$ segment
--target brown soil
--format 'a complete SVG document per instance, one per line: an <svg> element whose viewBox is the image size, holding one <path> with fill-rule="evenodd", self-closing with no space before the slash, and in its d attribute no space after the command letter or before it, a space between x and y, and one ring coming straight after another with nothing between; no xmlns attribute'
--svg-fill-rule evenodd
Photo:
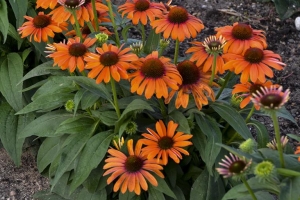
<svg viewBox="0 0 300 200"><path fill-rule="evenodd" d="M282 85L285 89L289 88L291 91L290 99L286 106L296 121L299 126L300 122L300 110L298 105L300 104L300 49L300 32L296 30L294 23L295 15L284 21L280 20L277 14L273 3L259 3L254 0L232 0L228 1L224 0L173 0L173 4L181 5L187 8L189 12L198 17L203 21L206 28L201 32L197 38L198 41L203 41L204 38L215 33L214 28L232 24L237 21L249 23L253 28L263 30L267 32L268 49L273 51L281 55L283 60L287 65L283 71L276 72L273 80L277 83ZM27 150L22 157L22 166L18 168L13 163L8 157L4 150L0 148L0 200L5 199L16 199L20 200L31 199L34 192L47 188L48 184L47 180L40 175L36 168L35 156ZM281 134L300 134L300 130L297 125L285 119L280 119ZM272 126L269 118L265 117L261 118L272 134ZM180 51L184 52L190 45L185 41L181 46ZM174 48L170 47L167 54L171 56L174 52ZM117 2L125 2L121 0Z"/></svg>

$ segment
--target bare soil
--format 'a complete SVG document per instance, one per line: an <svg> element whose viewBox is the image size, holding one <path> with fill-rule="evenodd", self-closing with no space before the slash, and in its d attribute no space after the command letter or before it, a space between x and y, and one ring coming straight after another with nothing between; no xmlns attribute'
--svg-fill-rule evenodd
<svg viewBox="0 0 300 200"><path fill-rule="evenodd" d="M184 6L189 12L202 20L206 28L200 33L196 40L201 41L206 37L215 33L213 28L227 25L231 25L235 22L240 22L249 23L253 28L264 30L267 34L268 49L273 51L281 55L283 62L287 64L284 70L275 73L274 82L282 85L285 89L289 88L291 91L290 99L286 106L298 124L295 124L285 119L280 119L280 127L282 135L289 134L293 134L300 135L300 111L299 107L300 101L300 41L300 32L296 30L294 23L295 15L285 21L281 21L278 16L272 2L266 3L259 3L254 0L173 0L173 4ZM4 150L0 148L0 199L11 200L29 200L36 191L45 189L49 187L47 179L43 178L37 171L35 154L28 150L23 153L22 160L22 166L17 168L9 158ZM269 129L271 136L273 131L270 118L264 117L259 117ZM181 44L180 49L182 57L184 52L189 46L189 40ZM168 55L172 56L175 48L171 46L168 51ZM115 0L114 2L123 2L126 0ZM162 1L167 3L167 0Z"/></svg>

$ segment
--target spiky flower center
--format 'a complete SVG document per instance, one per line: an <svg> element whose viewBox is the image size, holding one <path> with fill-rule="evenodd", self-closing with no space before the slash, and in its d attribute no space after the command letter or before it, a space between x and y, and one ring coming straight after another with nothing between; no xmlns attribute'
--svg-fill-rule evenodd
<svg viewBox="0 0 300 200"><path fill-rule="evenodd" d="M244 55L245 60L251 63L259 63L263 60L264 56L263 50L259 48L254 48L256 47L247 49Z"/></svg>
<svg viewBox="0 0 300 200"><path fill-rule="evenodd" d="M250 86L249 90L251 95L254 94L262 93L263 92L262 88L264 87L260 84L254 84Z"/></svg>
<svg viewBox="0 0 300 200"><path fill-rule="evenodd" d="M67 0L63 3L68 7L71 8L75 8L79 6L80 4L80 0Z"/></svg>
<svg viewBox="0 0 300 200"><path fill-rule="evenodd" d="M221 42L217 41L213 41L208 44L208 45L210 49L215 49L219 48L222 44Z"/></svg>
<svg viewBox="0 0 300 200"><path fill-rule="evenodd" d="M100 57L100 62L105 66L110 66L114 65L119 61L118 54L112 51L110 51L103 53Z"/></svg>
<svg viewBox="0 0 300 200"><path fill-rule="evenodd" d="M237 39L243 40L247 40L251 38L252 37L252 33L253 33L252 29L249 25L241 23L239 23L233 27L232 32L233 37Z"/></svg>
<svg viewBox="0 0 300 200"><path fill-rule="evenodd" d="M174 143L173 139L169 137L165 136L163 137L158 141L158 145L160 148L161 149L167 150L168 149L172 148Z"/></svg>
<svg viewBox="0 0 300 200"><path fill-rule="evenodd" d="M35 28L43 28L48 26L51 22L51 20L49 16L43 15L38 15L36 16L35 16L33 20L33 24Z"/></svg>
<svg viewBox="0 0 300 200"><path fill-rule="evenodd" d="M199 70L196 65L192 61L186 60L187 61L183 61L178 64L177 69L182 77L183 81L182 85L193 84L194 84L198 82L200 78Z"/></svg>
<svg viewBox="0 0 300 200"><path fill-rule="evenodd" d="M69 50L69 54L73 56L78 57L82 56L87 52L87 48L84 44L80 43L74 43L70 45Z"/></svg>
<svg viewBox="0 0 300 200"><path fill-rule="evenodd" d="M261 98L260 102L263 106L271 108L275 108L280 106L283 100L283 98L280 94L276 94L270 93L272 94L266 94Z"/></svg>
<svg viewBox="0 0 300 200"><path fill-rule="evenodd" d="M83 33L81 34L86 34L87 35L91 33L91 32L88 26L84 26L81 31Z"/></svg>
<svg viewBox="0 0 300 200"><path fill-rule="evenodd" d="M135 4L135 9L138 11L144 11L148 9L149 9L150 5L149 1L145 0L138 0Z"/></svg>
<svg viewBox="0 0 300 200"><path fill-rule="evenodd" d="M246 164L243 160L238 160L234 162L230 165L229 170L231 173L235 173L238 174L242 172L243 172L244 168L245 170Z"/></svg>
<svg viewBox="0 0 300 200"><path fill-rule="evenodd" d="M176 6L177 7L172 7L169 12L168 15L168 20L172 23L178 23L178 24L186 22L188 19L188 13L186 9L182 7Z"/></svg>
<svg viewBox="0 0 300 200"><path fill-rule="evenodd" d="M163 76L165 71L164 64L157 58L150 58L146 60L145 61L142 67L141 68L141 72L144 76L152 78L159 78Z"/></svg>
<svg viewBox="0 0 300 200"><path fill-rule="evenodd" d="M125 162L125 167L127 171L133 173L139 171L143 168L144 162L140 157L133 155L132 155L128 157Z"/></svg>

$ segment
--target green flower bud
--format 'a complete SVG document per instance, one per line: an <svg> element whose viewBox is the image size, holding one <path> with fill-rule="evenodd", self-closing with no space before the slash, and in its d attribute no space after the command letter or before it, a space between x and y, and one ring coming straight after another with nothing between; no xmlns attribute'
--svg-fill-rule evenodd
<svg viewBox="0 0 300 200"><path fill-rule="evenodd" d="M71 112L74 110L75 105L74 100L69 100L65 103L65 107L66 111Z"/></svg>
<svg viewBox="0 0 300 200"><path fill-rule="evenodd" d="M143 49L143 45L142 42L135 42L137 43L132 43L134 44L130 45L131 50L137 55L139 56Z"/></svg>
<svg viewBox="0 0 300 200"><path fill-rule="evenodd" d="M132 135L136 133L137 131L138 126L137 125L134 121L130 121L127 125L125 131L127 134Z"/></svg>
<svg viewBox="0 0 300 200"><path fill-rule="evenodd" d="M260 181L264 181L269 180L273 178L275 173L275 166L269 161L264 161L258 164L257 165L254 170L254 173L256 176Z"/></svg>
<svg viewBox="0 0 300 200"><path fill-rule="evenodd" d="M124 143L124 138L123 137L119 138L117 135L113 137L112 142L111 142L114 147L118 150L120 150L122 147Z"/></svg>
<svg viewBox="0 0 300 200"><path fill-rule="evenodd" d="M233 94L235 95L232 95L230 102L231 105L235 108L240 108L240 105L243 100L244 99L237 94Z"/></svg>
<svg viewBox="0 0 300 200"><path fill-rule="evenodd" d="M108 39L108 35L105 33L99 33L95 35L96 40L97 38L97 42L100 46L101 45L107 41Z"/></svg>
<svg viewBox="0 0 300 200"><path fill-rule="evenodd" d="M159 45L161 49L164 49L168 47L170 43L170 40L166 39L161 39Z"/></svg>
<svg viewBox="0 0 300 200"><path fill-rule="evenodd" d="M239 149L240 147L241 151L245 152L246 153L253 153L253 152L256 148L256 142L252 139L248 138L250 139L248 139L240 144Z"/></svg>

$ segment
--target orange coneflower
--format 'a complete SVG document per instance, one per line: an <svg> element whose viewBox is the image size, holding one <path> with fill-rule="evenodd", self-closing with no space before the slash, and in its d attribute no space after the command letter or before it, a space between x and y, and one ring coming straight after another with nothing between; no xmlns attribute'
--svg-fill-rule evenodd
<svg viewBox="0 0 300 200"><path fill-rule="evenodd" d="M194 46L189 48L185 53L193 53L193 54L190 58L191 61L197 61L195 65L199 66L203 65L203 71L206 72L212 68L213 58L214 58L214 54L217 54L216 67L215 73L220 72L218 73L222 74L226 71L223 69L224 63L224 61L221 55L222 55L223 51L223 48L226 43L226 42L222 36L221 35L218 39L216 36L211 36L207 38L206 38L204 42L199 42L195 41L190 43L194 45Z"/></svg>
<svg viewBox="0 0 300 200"><path fill-rule="evenodd" d="M23 23L23 24L18 30L21 35L22 33L22 38L26 37L30 35L30 36L29 40L32 41L32 36L34 40L34 41L39 42L44 41L42 42L46 42L48 41L48 37L54 37L54 32L59 33L63 31L63 30L67 30L67 23L63 22L64 23L59 24L53 21L49 15L45 15L44 12L39 12L37 16L34 17L26 16L23 17L29 21Z"/></svg>
<svg viewBox="0 0 300 200"><path fill-rule="evenodd" d="M168 157L172 158L178 164L182 158L182 154L189 155L189 152L182 148L187 146L192 145L192 142L188 141L193 135L189 134L185 134L182 132L177 132L175 135L175 131L178 126L179 125L170 120L168 123L167 128L162 120L159 120L156 124L156 132L150 128L146 128L149 133L144 133L141 135L147 139L140 139L141 142L147 146L142 149L143 155L147 155L147 159L152 159L156 157L157 161L160 161L162 158L162 162L165 166L168 162Z"/></svg>
<svg viewBox="0 0 300 200"><path fill-rule="evenodd" d="M225 38L227 42L225 46L224 47L224 53L228 53L226 52L238 54L244 53L249 47L255 47L264 48L264 50L267 46L265 34L265 32L261 30L256 30L251 28L251 26L243 23L239 23L235 22L232 26L226 26L214 29L218 32L217 33L216 36L219 37L221 35Z"/></svg>
<svg viewBox="0 0 300 200"><path fill-rule="evenodd" d="M42 7L44 9L51 8L49 9L54 9L58 2L56 1L58 0L37 0L36 3L36 8Z"/></svg>
<svg viewBox="0 0 300 200"><path fill-rule="evenodd" d="M80 72L84 70L84 56L86 56L88 52L88 48L94 44L96 40L94 37L94 39L90 38L86 38L83 43L80 42L80 38L79 37L75 37L74 39L70 38L67 43L68 44L62 43L55 43L51 45L48 45L48 49L54 52L52 52L52 53L47 56L53 58L54 62L54 65L57 65L63 70L69 69L70 72L74 72L77 66Z"/></svg>
<svg viewBox="0 0 300 200"><path fill-rule="evenodd" d="M57 0L60 5L60 6L56 8L48 14L52 15L53 20L59 23L70 20L71 24L75 24L75 19L71 12L68 11L68 9L75 10L78 21L80 25L80 26L84 26L84 22L86 22L93 21L94 17L91 0L76 0L78 1L70 0ZM102 1L100 0L96 0L96 9L98 13L108 12L108 7L100 2Z"/></svg>
<svg viewBox="0 0 300 200"><path fill-rule="evenodd" d="M298 146L294 154L300 154L300 146ZM299 155L298 160L300 163L300 157Z"/></svg>
<svg viewBox="0 0 300 200"><path fill-rule="evenodd" d="M171 36L172 39L182 41L186 38L190 38L191 37L195 38L200 31L204 28L204 26L201 20L190 14L189 14L185 8L177 6L173 7L170 7L169 13L158 16L156 17L160 18L156 20L151 22L151 26L154 28L156 33L160 33L163 32L163 36L164 38L168 38Z"/></svg>
<svg viewBox="0 0 300 200"><path fill-rule="evenodd" d="M150 2L150 0L127 0L125 4L119 6L119 11L122 12L122 16L123 18L126 13L128 19L132 20L132 23L136 25L139 21L144 25L146 25L149 18L149 22L154 21L155 17L162 14L162 10L166 9L165 8L165 7L162 3L158 3Z"/></svg>
<svg viewBox="0 0 300 200"><path fill-rule="evenodd" d="M247 106L251 100L251 99L253 96L253 94L257 93L257 91L261 92L261 88L264 87L270 87L273 85L271 81L269 81L269 80L264 83L263 83L258 80L257 82L253 83L248 82L235 85L233 91L232 89L232 94L242 93L244 93L238 96L243 97L243 99L240 104L240 108L243 108ZM276 84L273 86L278 87L280 86ZM259 110L259 107L256 106L256 109Z"/></svg>
<svg viewBox="0 0 300 200"><path fill-rule="evenodd" d="M263 50L259 48L254 47L250 47L241 55L229 53L224 54L223 57L227 62L224 66L224 70L229 69L237 74L241 74L241 83L247 83L250 77L251 82L256 82L258 79L261 83L266 81L266 76L272 78L273 76L273 72L270 68L274 68L281 71L286 64L282 63L280 55L276 54L271 51L267 50Z"/></svg>
<svg viewBox="0 0 300 200"><path fill-rule="evenodd" d="M128 156L122 152L118 150L112 149L112 148L108 150L110 157L105 160L106 164L104 165L103 169L108 170L102 175L105 176L111 173L111 175L107 180L107 184L111 184L117 177L118 179L114 185L113 189L114 193L121 189L121 193L125 193L127 191L134 192L139 196L141 192L141 188L146 191L148 190L148 185L147 180L152 186L156 186L159 184L155 178L151 173L156 173L159 177L164 178L164 176L161 171L164 168L158 164L156 159L148 159L143 155L141 153L142 143L138 141L134 150L133 145L133 139L127 141Z"/></svg>
<svg viewBox="0 0 300 200"><path fill-rule="evenodd" d="M97 77L96 79L96 83L99 83L103 81L106 83L110 82L111 77L118 82L122 79L127 79L128 75L126 70L130 67L130 62L138 60L138 56L132 53L127 53L132 50L129 48L122 49L123 44L120 48L111 44L104 43L101 48L97 47L96 50L98 54L90 53L84 58L87 63L85 69L92 69L88 74L88 78L93 78Z"/></svg>
<svg viewBox="0 0 300 200"><path fill-rule="evenodd" d="M178 90L179 86L182 82L182 79L175 65L171 63L169 58L163 57L158 57L158 52L154 51L145 58L141 58L137 61L132 63L133 65L131 71L135 71L128 75L131 80L131 92L137 92L137 94L142 95L145 90L145 98L150 99L155 93L158 99L162 97L167 98L168 96L168 87L174 90Z"/></svg>
<svg viewBox="0 0 300 200"><path fill-rule="evenodd" d="M178 91L174 90L171 91L168 98L165 101L165 103L169 103L177 91L177 95L175 105L177 109L181 106L185 108L188 106L190 94L192 94L195 102L199 110L202 108L202 105L208 105L208 97L214 101L215 97L214 92L210 86L208 85L211 75L210 71L209 73L203 72L201 67L197 67L194 62L187 60L181 62L176 66L183 80L181 85Z"/></svg>

